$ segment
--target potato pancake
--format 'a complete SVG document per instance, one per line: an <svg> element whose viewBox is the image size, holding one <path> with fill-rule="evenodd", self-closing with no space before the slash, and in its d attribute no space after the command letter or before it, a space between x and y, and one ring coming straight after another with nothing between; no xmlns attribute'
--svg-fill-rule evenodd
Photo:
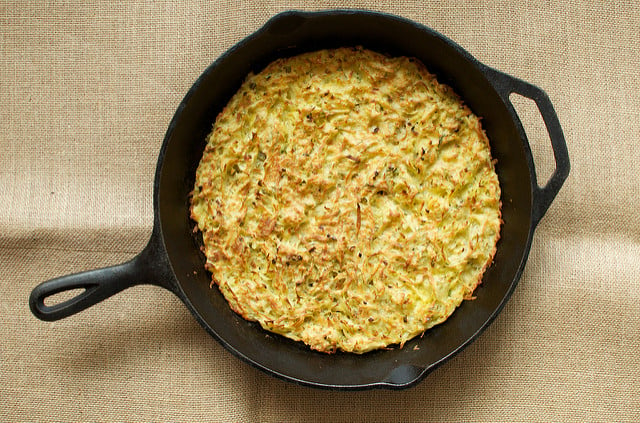
<svg viewBox="0 0 640 423"><path fill-rule="evenodd" d="M403 343L447 319L464 299L471 299L495 253L501 226L500 188L487 137L479 120L449 87L438 82L419 60L406 57L390 57L362 48L343 48L311 52L271 62L263 71L248 76L215 121L198 168L191 203L191 215L202 234L206 268L234 311L265 329L306 344L316 351L362 353Z"/></svg>

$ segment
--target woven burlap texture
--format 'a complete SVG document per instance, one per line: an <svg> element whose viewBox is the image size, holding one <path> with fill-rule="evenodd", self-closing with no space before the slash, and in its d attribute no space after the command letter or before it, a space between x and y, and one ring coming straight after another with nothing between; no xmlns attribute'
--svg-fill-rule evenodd
<svg viewBox="0 0 640 423"><path fill-rule="evenodd" d="M234 1L31 2L6 0L0 4L0 344L0 421L640 421L640 198L638 194L640 114L640 36L640 6L635 2L385 1L336 2ZM116 264L131 258L143 248L151 233L153 180L157 157L166 128L180 100L208 64L279 11L290 9L323 9L347 6L388 12L413 19L448 36L484 63L543 88L553 102L564 130L572 163L571 175L537 230L526 269L512 298L495 322L470 346L409 391L332 392L301 387L270 377L235 358L203 331L176 296L158 287L137 286L70 318L48 324L31 315L27 302L31 289L41 281L72 272ZM553 154L540 117L530 100L513 99L528 132L541 182L553 171Z"/></svg>

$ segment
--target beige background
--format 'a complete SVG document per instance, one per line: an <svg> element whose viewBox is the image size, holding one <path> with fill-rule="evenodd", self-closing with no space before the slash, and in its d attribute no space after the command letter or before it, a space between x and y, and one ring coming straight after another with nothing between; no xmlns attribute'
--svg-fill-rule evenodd
<svg viewBox="0 0 640 423"><path fill-rule="evenodd" d="M137 254L147 242L152 222L152 185L157 155L167 126L182 96L210 62L277 12L288 8L329 8L347 5L343 2L230 1L130 2L73 1L43 2L0 1L0 401L0 421L390 421L640 421L640 202L638 193L640 116L640 5L633 1L499 2L359 1L350 5L399 14L442 32L485 63L543 88L554 103L565 133L573 166L570 177L536 233L527 267L514 296L492 326L472 345L412 389L404 391L337 392L319 391L275 380L232 357L197 325L183 305L171 294L157 287L135 287L75 316L51 324L33 318L26 303L30 290L42 280L77 271L119 263ZM517 101L543 178L553 170L549 142L530 101Z"/></svg>

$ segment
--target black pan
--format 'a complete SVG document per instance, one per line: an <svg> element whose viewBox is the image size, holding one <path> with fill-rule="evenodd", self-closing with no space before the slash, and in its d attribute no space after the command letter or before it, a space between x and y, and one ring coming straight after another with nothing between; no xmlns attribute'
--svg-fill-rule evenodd
<svg viewBox="0 0 640 423"><path fill-rule="evenodd" d="M535 228L570 173L568 154L561 127L547 94L536 87L481 64L455 43L429 28L405 19L381 13L335 10L311 13L292 11L276 15L260 29L230 49L204 71L180 104L167 131L159 156L154 185L154 227L149 243L133 260L117 266L66 276L39 284L30 295L30 308L41 320L56 320L72 315L128 287L139 284L159 285L171 291L181 299L206 331L236 356L271 375L309 386L338 389L401 388L412 386L475 339L497 315L513 292L525 266ZM486 272L476 300L465 302L445 323L406 343L403 349L381 350L359 355L344 353L329 355L312 351L304 345L267 332L254 323L247 322L232 311L218 290L209 288L210 276L204 269L204 260L189 217L188 198L194 182L195 170L205 146L205 138L216 116L237 89L249 71L258 71L274 59L316 49L359 45L388 54L418 57L441 82L451 85L475 113L481 116L492 146L502 190L504 225L493 264ZM529 144L521 123L509 99L512 92L534 100L545 122L554 152L556 169L544 188L538 185ZM73 298L55 305L45 305L45 299L57 293L80 288L85 290Z"/></svg>

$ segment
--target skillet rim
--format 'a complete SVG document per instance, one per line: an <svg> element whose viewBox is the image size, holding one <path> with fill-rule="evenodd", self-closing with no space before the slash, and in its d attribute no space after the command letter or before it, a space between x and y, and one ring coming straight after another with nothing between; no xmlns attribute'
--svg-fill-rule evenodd
<svg viewBox="0 0 640 423"><path fill-rule="evenodd" d="M437 361L422 368L415 369L405 380L393 382L392 378L371 383L353 384L348 385L316 382L295 377L273 369L249 357L219 335L199 312L185 291L182 283L171 262L171 256L165 242L161 212L161 183L168 145L187 103L198 89L204 79L231 55L252 40L267 33L273 26L289 18L320 18L339 15L354 16L372 16L392 20L412 27L444 42L471 64L486 78L490 86L499 94L487 75L492 69L480 62L456 43L435 30L405 18L385 13L354 9L337 9L314 12L305 12L293 10L282 12L273 16L260 28L229 48L204 70L181 101L172 119L166 134L159 154L154 181L154 231L166 257L167 265L171 268L174 278L169 287L185 304L197 320L212 337L238 358L263 371L278 378L301 385L332 390L360 390L376 388L405 389L414 386L424 379L428 374L456 355L474 341L495 319L509 300L521 277L529 254L535 228L532 203L528 215L529 228L520 262L507 290L498 305L480 327L467 339ZM508 109L514 123L520 133L530 176L531 200L533 204L536 182L532 155L521 123L515 111ZM404 369L410 374L412 369Z"/></svg>

